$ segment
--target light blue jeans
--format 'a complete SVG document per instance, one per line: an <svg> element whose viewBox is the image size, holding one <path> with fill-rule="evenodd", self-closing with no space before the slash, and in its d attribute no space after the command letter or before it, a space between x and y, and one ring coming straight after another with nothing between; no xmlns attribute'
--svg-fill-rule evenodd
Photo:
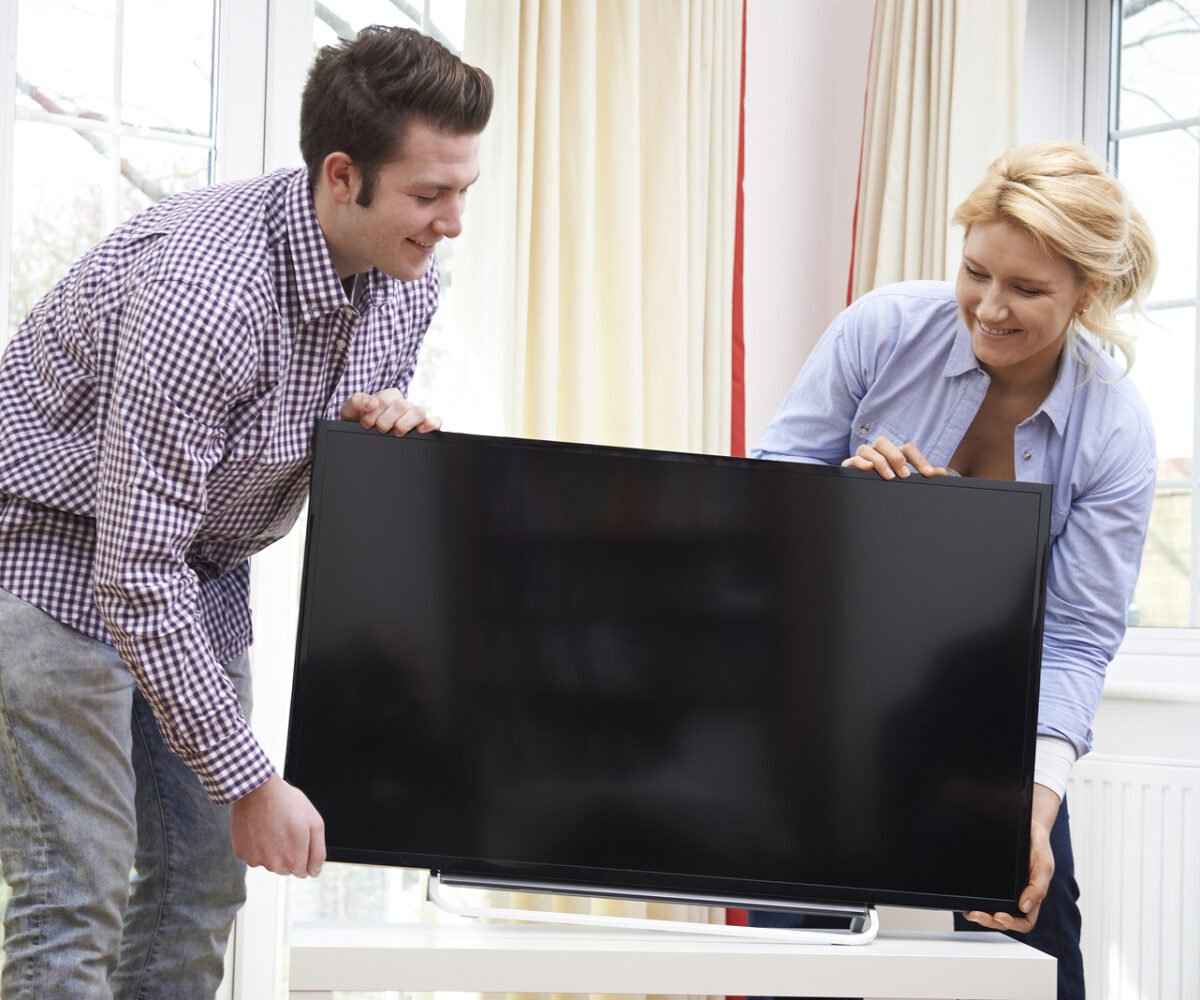
<svg viewBox="0 0 1200 1000"><path fill-rule="evenodd" d="M211 804L194 774L166 747L148 705L135 686L131 673L111 647L86 637L0 589L0 866L12 893L4 918L6 962L0 984L2 1000L211 999L222 980L224 949L235 913L245 899L244 866L232 855L228 808ZM227 667L248 715L250 694L246 655Z"/></svg>

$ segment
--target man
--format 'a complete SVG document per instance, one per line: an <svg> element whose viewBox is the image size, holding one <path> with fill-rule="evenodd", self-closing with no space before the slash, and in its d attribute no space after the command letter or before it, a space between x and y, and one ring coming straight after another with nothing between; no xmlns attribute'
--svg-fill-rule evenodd
<svg viewBox="0 0 1200 1000"><path fill-rule="evenodd" d="M276 774L248 726L248 556L287 533L307 494L313 421L340 416L394 435L435 430L439 422L404 399L422 339L438 303L435 244L459 234L464 195L478 174L478 138L492 110L491 79L417 32L371 27L352 42L321 50L302 95L301 144L307 168L180 195L144 211L87 253L33 309L0 362L0 861L12 894L5 917L4 1000L89 997L211 997L220 983L227 933L244 896L244 863L302 876L317 873L325 857L322 820L304 794Z"/></svg>

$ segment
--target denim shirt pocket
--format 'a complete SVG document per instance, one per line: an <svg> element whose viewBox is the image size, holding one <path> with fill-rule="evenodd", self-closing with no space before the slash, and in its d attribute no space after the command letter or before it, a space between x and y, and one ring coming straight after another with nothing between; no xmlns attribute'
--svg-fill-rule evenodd
<svg viewBox="0 0 1200 1000"><path fill-rule="evenodd" d="M896 445L903 445L910 439L910 435L905 429L907 422L898 420L891 414L860 412L856 416L851 434L851 453L855 452L860 445L865 444L871 445L881 437L885 437Z"/></svg>

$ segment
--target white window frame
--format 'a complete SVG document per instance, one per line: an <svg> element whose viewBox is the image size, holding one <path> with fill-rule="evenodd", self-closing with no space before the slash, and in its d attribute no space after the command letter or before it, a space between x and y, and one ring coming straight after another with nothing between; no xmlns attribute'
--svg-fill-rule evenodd
<svg viewBox="0 0 1200 1000"><path fill-rule="evenodd" d="M1113 144L1121 139L1165 129L1160 127L1116 131L1111 112L1118 83L1115 70L1119 35L1120 0L1030 0L1044 6L1073 6L1075 34L1066 44L1083 49L1083 81L1081 106L1077 106L1078 135L1101 161L1112 164ZM1161 628L1131 627L1109 672L1104 697L1159 701L1194 701L1200 698L1200 628ZM1195 376L1196 392L1193 479L1187 485L1193 492L1192 535L1191 625L1200 625L1200 353L1198 349ZM1148 311L1182 305L1197 305L1196 343L1200 347L1200 268L1198 264L1196 298L1173 301L1150 301ZM1200 123L1200 118L1164 126L1173 129Z"/></svg>
<svg viewBox="0 0 1200 1000"><path fill-rule="evenodd" d="M11 277L13 216L13 177L16 98L17 18L17 0L4 0L0 5L0 351L7 341L9 326L9 293Z"/></svg>

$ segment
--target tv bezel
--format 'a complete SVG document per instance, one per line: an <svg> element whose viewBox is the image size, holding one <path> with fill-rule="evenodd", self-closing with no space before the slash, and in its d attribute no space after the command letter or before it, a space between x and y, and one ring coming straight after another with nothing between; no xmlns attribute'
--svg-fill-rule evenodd
<svg viewBox="0 0 1200 1000"><path fill-rule="evenodd" d="M382 851L326 842L328 861L424 869L460 880L500 881L578 894L607 888L642 894L647 900L680 895L721 903L735 900L744 905L756 900L779 907L789 902L855 906L878 904L923 908L1004 912L1021 917L1017 901L1026 884L1031 834L1033 775L1044 627L1052 490L1048 484L952 477L914 477L885 484L874 472L810 464L805 474L857 478L903 488L963 489L1027 493L1038 497L1037 558L1033 623L1026 669L1027 698L1022 766L1024 807L1015 862L1019 885L1015 897L968 896L810 882L784 882L628 869L562 865L398 851ZM318 420L313 437L313 459L284 774L287 780L293 748L301 735L290 722L298 695L295 680L306 657L309 589L308 575L314 554L314 528L326 483L323 442L337 434L383 436L381 432L348 421ZM542 449L726 466L753 465L765 460L748 458L438 431L413 437L433 443L439 439L459 439L507 448Z"/></svg>

